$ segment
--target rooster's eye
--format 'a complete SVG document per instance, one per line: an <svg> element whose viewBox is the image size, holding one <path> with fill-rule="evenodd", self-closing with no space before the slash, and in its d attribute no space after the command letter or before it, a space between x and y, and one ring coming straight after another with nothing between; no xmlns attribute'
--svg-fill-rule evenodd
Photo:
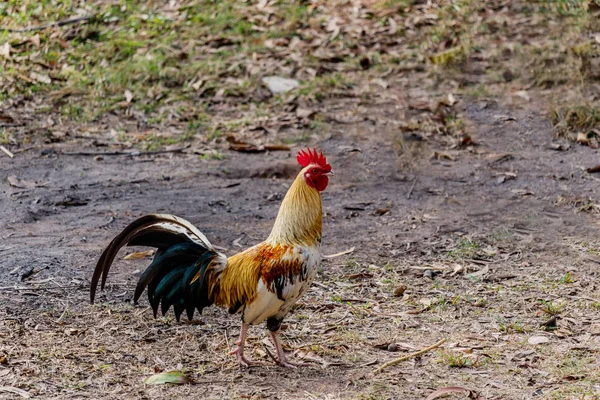
<svg viewBox="0 0 600 400"><path fill-rule="evenodd" d="M316 168L313 168L312 170L312 174L317 174L317 172L318 172Z"/></svg>

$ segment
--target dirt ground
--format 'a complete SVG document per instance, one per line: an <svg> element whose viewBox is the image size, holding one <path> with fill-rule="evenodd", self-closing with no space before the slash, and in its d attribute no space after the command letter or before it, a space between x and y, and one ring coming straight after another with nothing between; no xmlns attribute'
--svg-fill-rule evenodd
<svg viewBox="0 0 600 400"><path fill-rule="evenodd" d="M372 73L381 77L345 92L335 86L334 93L316 101L298 98L279 115L239 129L242 139L262 143L292 143L289 151L246 153L230 150L225 139L207 140L201 132L193 139L148 149L119 144L113 126L144 130L135 112L110 112L91 123L65 118L57 130L58 113L39 111L39 104L28 96L0 104L0 123L22 121L11 136L30 135L35 139L5 144L15 153L12 159L0 152L0 399L27 398L54 399L186 399L424 399L440 387L457 386L472 390L472 398L497 399L600 399L600 178L586 169L599 164L598 149L556 135L548 100L562 90L513 82L490 83L501 67L483 78L476 68L485 61L476 58L460 68L460 79L415 67ZM139 306L130 305L134 287L149 258L124 260L125 254L146 249L126 249L115 262L106 287L93 306L89 304L89 282L97 259L110 240L134 218L154 212L172 213L191 221L228 256L267 237L282 198L298 170L294 154L308 145L322 149L336 174L323 194L324 220L323 252L325 256L317 281L286 319L283 338L291 358L311 365L287 370L272 364L265 350L273 350L262 326L250 330L248 354L270 364L241 370L229 352L239 332L239 317L213 307L193 320L177 322L172 313L154 320L144 295ZM181 385L147 385L142 381L157 372L180 370L194 383ZM243 105L225 106L217 91L210 112L212 120L229 120ZM375 373L386 362L444 340L441 347ZM51 117L54 134L42 127ZM430 10L424 6L415 9L425 17ZM515 17L509 8L497 15ZM304 123L288 123L290 114Z"/></svg>
<svg viewBox="0 0 600 400"><path fill-rule="evenodd" d="M354 248L351 254L324 260L319 280L287 320L286 341L298 358L309 358L316 365L291 371L272 366L240 370L228 352L238 332L238 319L213 309L192 324L175 322L173 317L153 319L147 306L131 307L130 300L135 282L132 271L142 269L148 260L120 261L111 274L109 287L96 306L89 306L89 281L96 259L112 237L132 219L149 212L168 212L187 218L201 228L211 240L231 253L265 238L276 214L279 196L290 184L293 161L288 152L253 155L231 153L226 160L205 162L189 154L91 157L61 154L73 148L27 151L2 164L3 173L40 186L22 190L2 181L1 348L6 358L0 370L2 385L20 387L35 398L183 398L189 395L210 398L421 398L441 386L461 386L476 390L486 399L569 398L570 390L587 391L590 399L598 396L600 313L598 305L598 218L594 210L582 213L581 206L593 203L599 189L598 179L583 170L598 153L589 147L571 146L567 152L552 149L548 122L539 112L492 103L465 103L465 114L475 127L478 146L460 153L452 160L427 160L412 170L400 169L389 131L394 124L366 122L332 126L327 138L318 143L334 167L337 175L324 195L324 254L332 254ZM445 337L444 352L434 352L372 375L374 367L399 355L386 349L394 342L399 352L425 347ZM197 384L174 387L146 387L141 380L158 370L186 370ZM266 358L261 328L251 332L250 353L256 358ZM372 106L365 113L394 122L393 108ZM556 312L558 329L547 332L539 328ZM543 344L529 344L528 338L544 336ZM399 285L407 286L402 298L393 295ZM465 368L450 367L457 356ZM280 170L282 178L262 178Z"/></svg>

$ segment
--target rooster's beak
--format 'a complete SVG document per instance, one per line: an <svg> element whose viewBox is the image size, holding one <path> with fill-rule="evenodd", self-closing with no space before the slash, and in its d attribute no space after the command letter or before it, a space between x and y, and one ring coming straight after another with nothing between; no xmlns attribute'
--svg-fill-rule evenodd
<svg viewBox="0 0 600 400"><path fill-rule="evenodd" d="M329 176L334 176L336 175L332 172L334 171L331 171L324 173L324 175Z"/></svg>

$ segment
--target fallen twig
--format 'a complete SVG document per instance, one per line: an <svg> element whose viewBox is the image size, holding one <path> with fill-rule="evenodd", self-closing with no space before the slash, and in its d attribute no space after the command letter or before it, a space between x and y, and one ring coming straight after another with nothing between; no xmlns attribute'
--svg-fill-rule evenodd
<svg viewBox="0 0 600 400"><path fill-rule="evenodd" d="M353 247L349 249L341 252L330 255L326 255L322 257L328 259L329 259L338 257L344 255L352 253L355 249L355 247Z"/></svg>
<svg viewBox="0 0 600 400"><path fill-rule="evenodd" d="M600 299L595 299L590 297L580 296L571 296L571 298L579 300L584 300L592 302L600 302Z"/></svg>
<svg viewBox="0 0 600 400"><path fill-rule="evenodd" d="M318 282L313 282L313 285L317 286L326 290L333 290L330 287L325 285Z"/></svg>
<svg viewBox="0 0 600 400"><path fill-rule="evenodd" d="M15 387L9 386L0 386L0 392L7 392L19 395L21 397L27 399L31 398L31 395L27 392L21 389Z"/></svg>
<svg viewBox="0 0 600 400"><path fill-rule="evenodd" d="M433 307L430 305L421 309L415 310L411 310L406 312L406 314L413 315L418 315L422 313L431 309Z"/></svg>
<svg viewBox="0 0 600 400"><path fill-rule="evenodd" d="M14 158L14 154L5 147L1 145L0 146L0 150L5 153L8 157L13 158Z"/></svg>
<svg viewBox="0 0 600 400"><path fill-rule="evenodd" d="M79 17L67 19L35 27L30 27L18 29L8 28L4 28L0 27L0 31L4 31L16 33L27 32L32 31L43 30L52 27L59 26L63 26L73 24L88 22L96 16L94 15L88 15L90 16Z"/></svg>
<svg viewBox="0 0 600 400"><path fill-rule="evenodd" d="M414 178L413 180L413 184L412 184L410 189L407 195L407 200L409 200L411 196L417 182L417 178Z"/></svg>
<svg viewBox="0 0 600 400"><path fill-rule="evenodd" d="M69 309L68 308L68 301L63 312L60 316L56 321L56 323L60 324L63 320L64 318L67 314Z"/></svg>
<svg viewBox="0 0 600 400"><path fill-rule="evenodd" d="M121 155L134 156L153 155L169 153L177 153L186 149L191 146L188 143L188 145L180 147L174 149L153 151L146 151L142 152L138 151L119 151L97 152L89 152L85 151L77 152L65 152L59 153L63 155L78 156L119 156Z"/></svg>
<svg viewBox="0 0 600 400"><path fill-rule="evenodd" d="M377 374L386 368L399 363L406 360L410 359L430 351L440 346L447 341L445 338L432 345L421 350L398 358L387 362L378 368L373 371L373 374Z"/></svg>
<svg viewBox="0 0 600 400"><path fill-rule="evenodd" d="M418 270L427 270L440 271L444 271L448 269L448 267L444 267L426 266L422 267L416 266L411 266L408 268Z"/></svg>
<svg viewBox="0 0 600 400"><path fill-rule="evenodd" d="M38 146L30 146L19 149L13 150L12 153L15 154L21 153L34 149L38 148Z"/></svg>
<svg viewBox="0 0 600 400"><path fill-rule="evenodd" d="M425 400L433 400L443 396L450 393L457 393L466 392L471 400L472 399L483 400L483 397L479 396L476 392L465 388L459 387L446 387L439 389L429 395Z"/></svg>

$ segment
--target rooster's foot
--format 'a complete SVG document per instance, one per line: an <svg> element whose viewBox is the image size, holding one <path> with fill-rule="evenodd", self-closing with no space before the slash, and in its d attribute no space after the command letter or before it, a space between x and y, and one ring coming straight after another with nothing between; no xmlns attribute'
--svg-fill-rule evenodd
<svg viewBox="0 0 600 400"><path fill-rule="evenodd" d="M239 347L237 347L237 348L229 353L230 354L235 354L238 364L243 367L249 367L259 365L265 365L265 364L261 362L253 361L245 357L243 350Z"/></svg>
<svg viewBox="0 0 600 400"><path fill-rule="evenodd" d="M284 358L283 360L276 360L276 363L280 366L294 369L298 367L308 366L310 364L302 363L298 363L289 361Z"/></svg>
<svg viewBox="0 0 600 400"><path fill-rule="evenodd" d="M268 356L278 365L283 367L295 369L295 368L303 366L307 366L310 364L302 363L297 363L289 361L288 361L286 357L280 353L277 357L272 354L269 350L265 345L265 349Z"/></svg>

